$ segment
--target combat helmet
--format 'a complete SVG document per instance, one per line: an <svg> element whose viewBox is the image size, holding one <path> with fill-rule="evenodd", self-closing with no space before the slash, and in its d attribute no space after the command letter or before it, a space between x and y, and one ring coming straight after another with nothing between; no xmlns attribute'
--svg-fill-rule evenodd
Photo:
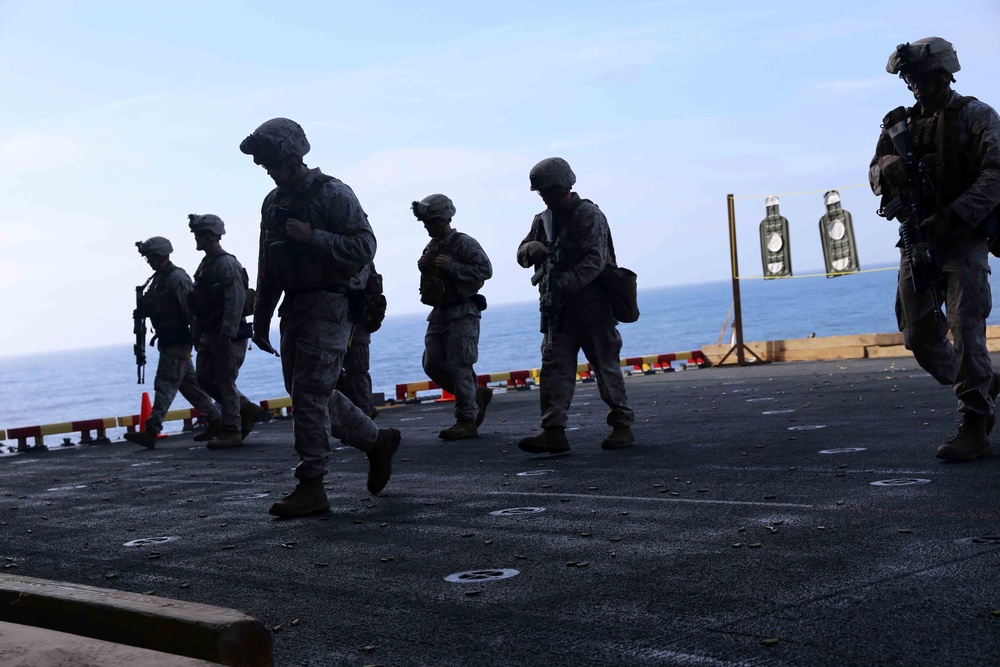
<svg viewBox="0 0 1000 667"><path fill-rule="evenodd" d="M960 70L960 66L956 51L951 43L941 37L928 37L913 42L899 45L890 56L885 70L892 74L898 74L901 78L915 74L919 74L936 70L941 70L953 75Z"/></svg>
<svg viewBox="0 0 1000 667"><path fill-rule="evenodd" d="M531 169L529 177L532 192L554 187L570 189L576 183L576 177L567 161L558 157L542 159Z"/></svg>
<svg viewBox="0 0 1000 667"><path fill-rule="evenodd" d="M411 209L415 217L419 220L423 222L434 219L451 220L457 211L451 199L442 194L432 194L419 201L412 202Z"/></svg>
<svg viewBox="0 0 1000 667"><path fill-rule="evenodd" d="M256 164L265 164L277 162L290 157L301 158L307 154L311 148L303 129L297 122L281 117L268 120L261 125L251 134L241 142L240 149L244 154L252 155Z"/></svg>
<svg viewBox="0 0 1000 667"><path fill-rule="evenodd" d="M202 215L196 214L189 214L189 226L192 233L197 233L201 231L208 231L220 237L225 234L225 229L224 222L217 216L213 214L206 214Z"/></svg>
<svg viewBox="0 0 1000 667"><path fill-rule="evenodd" d="M164 237L156 236L150 238L146 241L136 242L136 246L140 254L144 257L154 256L165 257L169 256L173 251L172 245L170 241Z"/></svg>

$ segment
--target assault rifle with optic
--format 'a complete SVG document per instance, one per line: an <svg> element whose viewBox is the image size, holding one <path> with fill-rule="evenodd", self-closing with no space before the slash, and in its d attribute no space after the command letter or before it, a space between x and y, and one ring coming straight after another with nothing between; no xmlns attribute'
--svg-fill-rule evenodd
<svg viewBox="0 0 1000 667"><path fill-rule="evenodd" d="M547 249L546 257L541 266L533 275L531 279L531 284L539 287L540 303L540 332L546 335L546 347L551 350L552 342L552 336L563 311L563 304L559 297L557 266L563 263L565 252L565 240L555 231L551 211L547 210L542 215L542 223L546 238L545 242Z"/></svg>
<svg viewBox="0 0 1000 667"><path fill-rule="evenodd" d="M899 193L880 208L876 214L889 220L898 219L900 240L910 271L913 288L917 294L930 290L936 320L941 317L941 286L942 278L939 259L928 235L919 225L927 216L923 206L924 199L933 195L933 186L928 165L924 161L915 159L908 124L907 110L900 105L884 117L883 125L898 155L902 160L908 177L907 185L899 189Z"/></svg>
<svg viewBox="0 0 1000 667"><path fill-rule="evenodd" d="M143 292L152 280L152 275L143 286L135 286L136 306L133 312L133 331L136 337L133 349L136 360L137 368L137 384L144 384L144 370L146 363L145 338L147 333L146 320L146 314L143 307Z"/></svg>

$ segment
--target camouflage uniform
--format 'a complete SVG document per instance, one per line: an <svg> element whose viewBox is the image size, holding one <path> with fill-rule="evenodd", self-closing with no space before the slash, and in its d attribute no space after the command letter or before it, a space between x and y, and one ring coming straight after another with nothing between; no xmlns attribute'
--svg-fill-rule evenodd
<svg viewBox="0 0 1000 667"><path fill-rule="evenodd" d="M381 295L381 277L377 274L374 264L369 264L351 284L365 284L365 294L366 310L365 317L352 316L352 327L347 351L344 358L342 371L335 387L364 413L373 419L378 415L372 403L372 381L370 373L370 348L371 338L370 325L377 329L381 324L381 318L376 326L371 324L372 313L368 311L368 300L377 291Z"/></svg>
<svg viewBox="0 0 1000 667"><path fill-rule="evenodd" d="M904 253L901 260L896 299L896 315L906 348L913 351L916 361L940 383L954 386L960 412L986 417L993 414L993 400L989 392L993 375L985 332L985 322L992 308L987 232L990 220L1000 202L1000 116L986 104L972 99L956 109L962 97L953 91L947 101L944 116L954 115L957 145L946 147L946 154L955 159L944 168L957 169L967 158L970 163L969 181L954 193L942 192L941 206L949 208L952 221L946 237L939 239L937 248L943 276L942 298L947 311L947 320L936 321L930 290L914 293L909 264ZM915 140L915 158L934 153L937 116L926 116L919 105L911 110L910 131ZM870 165L870 183L876 196L889 194L882 181L881 159L895 154L891 140L883 129ZM941 211L932 197L925 202L928 215ZM943 191L948 188L938 178L935 185ZM954 337L954 344L945 337L949 329Z"/></svg>
<svg viewBox="0 0 1000 667"><path fill-rule="evenodd" d="M423 367L428 377L443 389L455 396L455 416L458 421L475 422L479 413L477 402L477 377L473 366L478 360L478 346L481 314L479 306L472 298L492 275L492 267L488 257L478 242L469 235L453 230L442 238L430 240L422 254L422 259L431 265L422 272L439 272L444 275L430 279L451 281L454 286L453 295L440 305L434 306L427 318L428 325L425 335L425 351L423 357ZM448 255L453 260L441 268L433 267L433 257L441 254Z"/></svg>
<svg viewBox="0 0 1000 667"><path fill-rule="evenodd" d="M215 254L206 254L195 274L196 289L220 289L224 298L221 310L195 317L195 328L197 343L197 375L199 383L219 404L222 410L222 426L224 431L241 431L241 411L249 401L237 388L236 381L246 355L249 332L242 315L246 296L243 268L235 256L227 253L220 247Z"/></svg>
<svg viewBox="0 0 1000 667"><path fill-rule="evenodd" d="M376 241L366 215L351 188L339 180L322 174L319 169L310 169L306 177L295 185L294 191L278 186L263 201L259 256L260 260L254 323L268 322L283 291L285 295L278 313L281 318L280 352L285 386L292 399L294 446L301 460L294 474L301 480L321 478L328 470L331 434L366 452L375 445L379 432L373 421L336 388L342 369L353 325L348 310L348 291L364 289L366 277L364 269L374 258ZM307 210L295 211L295 217L313 226L312 240L305 251L325 273L311 287L285 289L279 284L272 243L287 243L284 225L279 216L279 207L302 207Z"/></svg>
<svg viewBox="0 0 1000 667"><path fill-rule="evenodd" d="M542 425L544 429L565 428L569 409L575 389L579 352L581 348L593 368L602 400L610 407L606 422L613 427L630 427L634 422L634 413L627 403L627 397L620 365L621 340L606 292L594 282L606 266L615 262L609 246L610 232L606 217L595 204L572 193L571 211L563 214L547 211L534 217L529 234L522 240L517 253L517 263L527 268L533 265L525 245L533 241L547 242L541 218L547 213L552 214L554 232L563 236L566 244L565 263L556 266L559 299L563 302L562 316L555 326L543 339L540 390Z"/></svg>
<svg viewBox="0 0 1000 667"><path fill-rule="evenodd" d="M353 323L348 348L345 354L342 371L335 388L344 395L365 414L373 418L377 413L372 403L372 380L369 372L370 366L370 349L371 335L362 324Z"/></svg>
<svg viewBox="0 0 1000 667"><path fill-rule="evenodd" d="M152 412L145 422L145 428L156 434L161 433L163 420L179 390L183 397L209 421L218 421L220 417L219 411L206 391L199 385L191 358L192 345L189 327L192 319L188 306L188 295L192 289L192 280L183 269L168 262L166 267L156 273L144 298L147 311L153 311L150 316L156 333L159 357L154 385L155 397ZM163 304L159 306L151 306L155 303Z"/></svg>

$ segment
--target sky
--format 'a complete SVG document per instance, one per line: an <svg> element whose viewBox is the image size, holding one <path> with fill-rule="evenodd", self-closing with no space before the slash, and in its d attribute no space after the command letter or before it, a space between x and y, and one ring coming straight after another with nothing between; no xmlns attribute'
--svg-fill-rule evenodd
<svg viewBox="0 0 1000 667"><path fill-rule="evenodd" d="M135 290L151 273L133 244L159 234L173 241L175 263L193 273L200 259L187 226L188 213L216 213L227 223L223 247L240 259L255 281L261 201L274 184L237 146L260 124L271 117L289 117L302 124L313 147L305 162L345 181L356 193L378 238L377 266L384 277L390 315L419 312L417 259L428 238L410 211L410 202L441 191L456 202L455 228L476 237L492 260L495 274L483 290L492 304L531 300L530 272L516 266L515 250L543 205L528 183L529 168L545 157L563 156L577 174L576 192L598 204L608 217L619 261L639 274L639 289L729 280L730 260L726 194L735 194L740 274L761 275L758 225L765 215L764 196L776 193L789 224L795 273L822 270L818 220L825 212L821 192L837 188L853 220L862 269L896 261L896 226L874 215L879 203L867 187L867 170L883 115L913 98L884 65L897 44L935 35L954 42L962 65L954 89L998 106L1000 3L984 1L869 0L841 2L613 2L510 0L503 3L377 1L356 2L0 1L0 301L0 356L127 343Z"/></svg>

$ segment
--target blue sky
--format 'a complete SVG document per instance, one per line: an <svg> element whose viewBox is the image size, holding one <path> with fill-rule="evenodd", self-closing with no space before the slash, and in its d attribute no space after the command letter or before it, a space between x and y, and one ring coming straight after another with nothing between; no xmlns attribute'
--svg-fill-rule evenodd
<svg viewBox="0 0 1000 667"><path fill-rule="evenodd" d="M895 260L895 227L874 215L878 202L862 184L884 113L913 98L883 66L896 44L935 34L954 42L963 66L955 90L1000 105L997 68L1000 6L994 2L910 2L539 2L16 2L0 3L0 197L0 299L7 317L0 331L0 355L128 342L134 290L150 274L133 243L158 234L172 239L175 261L192 273L200 259L186 225L187 213L217 213L227 222L223 246L238 256L255 279L259 203L273 184L237 145L265 119L283 115L301 122L314 148L305 160L353 186L380 241L376 262L384 276L391 313L420 312L415 262L428 238L409 211L409 202L435 192L446 192L456 203L455 227L476 237L491 257L496 275L483 290L493 303L533 299L528 273L514 263L514 251L542 204L528 189L527 172L538 159L559 154L575 168L580 194L597 202L609 217L620 262L638 272L641 288L722 280L730 276L725 194L761 195L841 188L844 207L852 212L862 268ZM790 221L795 272L805 273L823 266L816 222L825 211L820 194L781 198L781 211ZM746 275L761 275L757 227L764 214L763 198L737 200L741 270Z"/></svg>

